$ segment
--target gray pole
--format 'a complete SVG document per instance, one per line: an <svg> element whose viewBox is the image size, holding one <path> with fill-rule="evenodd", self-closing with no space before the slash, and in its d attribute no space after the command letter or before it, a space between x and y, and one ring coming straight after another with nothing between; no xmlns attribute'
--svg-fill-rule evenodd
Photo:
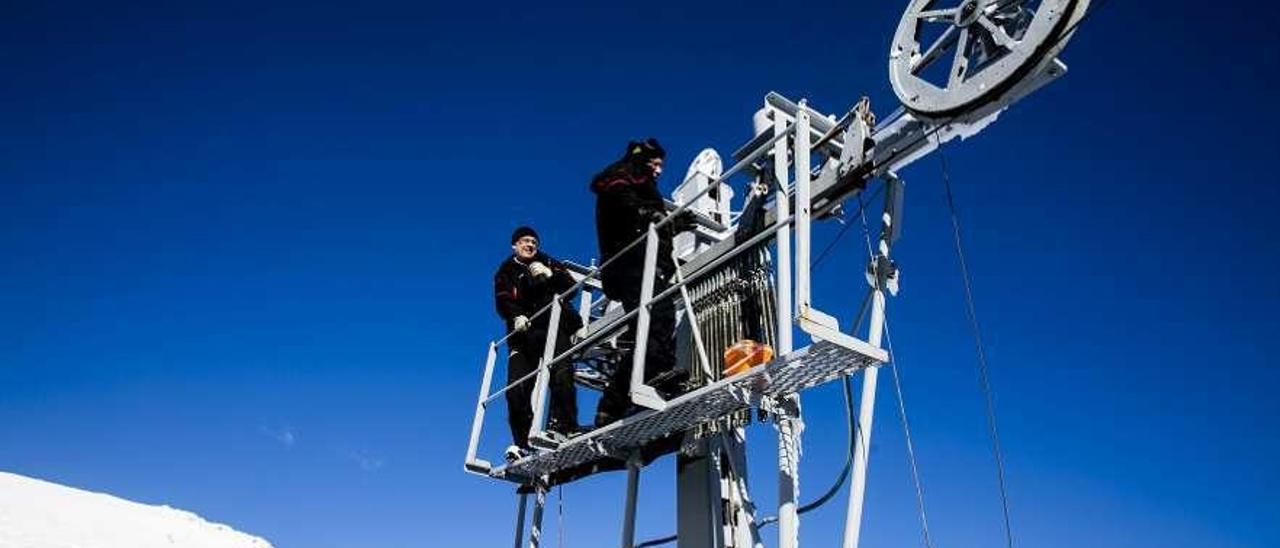
<svg viewBox="0 0 1280 548"><path fill-rule="evenodd" d="M626 497L621 548L633 548L637 505L639 474L641 467L638 454L634 454L628 459L627 466L628 471Z"/></svg>
<svg viewBox="0 0 1280 548"><path fill-rule="evenodd" d="M518 498L518 509L516 525L514 548L521 548L523 541L523 536L525 517L527 505L527 494L520 494Z"/></svg>
<svg viewBox="0 0 1280 548"><path fill-rule="evenodd" d="M859 540L861 519L865 494L870 439L873 421L878 367L869 367L864 372L857 433L855 440L853 471L850 495L847 509L843 542L843 548L857 548ZM893 173L885 175L886 193L882 229L877 256L872 259L875 265L871 282L873 286L873 297L868 338L868 344L880 348L884 329L886 298L884 293L889 273L880 271L890 264L888 260L891 245L901 232L902 182ZM896 293L896 285L891 285L890 290Z"/></svg>
<svg viewBox="0 0 1280 548"><path fill-rule="evenodd" d="M535 504L530 533L530 537L529 548L539 548L541 539L541 530L543 515L546 499L546 488L539 484L536 488Z"/></svg>

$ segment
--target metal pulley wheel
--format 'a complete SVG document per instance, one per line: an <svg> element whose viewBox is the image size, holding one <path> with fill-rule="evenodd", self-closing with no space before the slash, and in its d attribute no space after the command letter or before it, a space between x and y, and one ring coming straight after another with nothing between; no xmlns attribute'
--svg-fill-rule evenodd
<svg viewBox="0 0 1280 548"><path fill-rule="evenodd" d="M1077 22L1087 9L1088 0L911 0L895 34L890 53L890 78L895 93L906 108L925 117L957 116L979 108L997 98L1039 67L1051 62L1066 43Z"/></svg>

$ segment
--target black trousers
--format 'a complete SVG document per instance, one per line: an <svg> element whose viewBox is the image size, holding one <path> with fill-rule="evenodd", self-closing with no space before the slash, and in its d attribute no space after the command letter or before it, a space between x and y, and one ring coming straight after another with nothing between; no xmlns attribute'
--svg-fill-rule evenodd
<svg viewBox="0 0 1280 548"><path fill-rule="evenodd" d="M676 362L676 341L675 337L676 317L675 298L667 297L663 301L651 303L650 312L650 321L645 354L645 381L649 381L672 370ZM617 367L600 401L599 411L616 416L620 415L631 405L629 392L633 366L632 355L628 354ZM605 288L606 294L612 299L620 301L627 313L640 307L641 280L637 278ZM629 324L629 330L620 339L624 344L629 343L633 349L639 316ZM665 281L666 276L659 273L655 280L654 295L659 294L670 286Z"/></svg>
<svg viewBox="0 0 1280 548"><path fill-rule="evenodd" d="M573 365L568 359L555 366L551 372L548 389L550 399L547 429L561 431L572 429L578 425L578 415L574 382ZM512 432L513 443L521 447L528 448L528 436L533 420L532 400L538 377L534 376L506 392L509 425ZM521 340L509 344L509 355L507 369L507 385L535 371L544 351L545 335L538 333L515 334L512 338ZM556 354L569 350L571 333L562 333L556 338Z"/></svg>

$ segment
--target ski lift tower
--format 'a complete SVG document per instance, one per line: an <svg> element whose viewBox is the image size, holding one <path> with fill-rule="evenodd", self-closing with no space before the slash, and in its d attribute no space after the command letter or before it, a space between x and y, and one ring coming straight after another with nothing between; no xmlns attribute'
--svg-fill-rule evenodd
<svg viewBox="0 0 1280 548"><path fill-rule="evenodd" d="M909 0L889 50L889 76L900 106L878 123L865 97L843 116L827 115L808 104L770 93L753 119L756 134L732 155L734 163L726 170L713 149L699 154L669 208L696 213L699 228L676 242L677 276L668 286L655 280L659 232L674 215L654 225L632 245L646 250L641 305L630 312L602 297L597 267L577 269L577 310L564 309L559 298L542 311L554 327L565 314L579 314L587 327L566 352L555 353L557 329L551 327L538 370L494 392L492 382L502 339L490 342L465 460L467 472L532 487L536 498L528 546L538 547L546 488L609 470L628 471L620 545L633 548L639 474L645 464L670 453L678 460L676 541L680 548L738 548L764 545L746 479L747 427L768 420L778 429L779 497L777 547L799 546L797 498L802 391L851 375L863 373L852 479L842 540L845 548L858 546L878 369L889 357L881 347L887 295L897 294L899 273L890 251L901 232L904 184L895 173L953 139L972 137L993 122L1006 108L1067 72L1058 57L1087 11L1089 0ZM811 224L835 217L844 201L860 194L874 178L884 181L885 197L877 245L868 259L867 331L861 337L855 324L848 333L812 299ZM621 360L633 361L629 384L631 399L641 412L568 440L544 432L549 369L571 363L580 386L601 390ZM535 414L530 436L534 454L503 464L479 456L487 408L516 383L535 382L532 405ZM689 372L688 392L666 396L645 382L645 351L651 306L669 299L680 313L678 366ZM770 344L777 356L763 365L730 374L724 373L723 350L744 337ZM526 495L520 496L515 546L524 544ZM744 198L741 215L730 212L734 195Z"/></svg>

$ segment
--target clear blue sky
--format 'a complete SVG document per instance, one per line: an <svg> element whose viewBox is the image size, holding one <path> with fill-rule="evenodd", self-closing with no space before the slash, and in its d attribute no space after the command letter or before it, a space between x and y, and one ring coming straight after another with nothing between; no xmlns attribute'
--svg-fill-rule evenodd
<svg viewBox="0 0 1280 548"><path fill-rule="evenodd" d="M503 546L509 543L515 501L508 486L463 474L461 462L486 341L501 330L491 306L490 278L514 225L534 222L551 254L586 262L595 252L588 179L632 137L659 136L671 152L670 186L702 146L728 153L750 135L750 117L769 89L840 112L866 92L883 116L895 105L886 75L887 44L905 2L843 2L561 5L550 3L366 3L341 8L309 3L8 4L0 31L0 469L184 508L293 547ZM1108 2L1065 52L1073 73L1016 107L977 139L947 147L990 357L1007 460L1013 522L1020 547L1262 547L1280 545L1280 447L1276 436L1280 300L1276 168L1277 7L1205 10L1200 2ZM936 157L910 168L906 233L898 247L904 292L889 305L920 460L932 531L939 548L988 547L1002 543L998 499ZM920 535L892 393L883 390L873 450L865 546L915 546ZM623 478L615 473L564 489L565 546L610 546L617 538ZM823 491L839 469L845 441L838 389L808 395L802 499ZM859 238L847 238L821 272L820 297L846 319L862 289ZM640 537L672 530L672 465L664 460L644 473ZM756 426L752 462L759 503L773 513L773 434ZM805 546L837 546L844 498L803 521ZM499 410L486 449L504 444ZM823 225L815 236L821 246L837 227Z"/></svg>

